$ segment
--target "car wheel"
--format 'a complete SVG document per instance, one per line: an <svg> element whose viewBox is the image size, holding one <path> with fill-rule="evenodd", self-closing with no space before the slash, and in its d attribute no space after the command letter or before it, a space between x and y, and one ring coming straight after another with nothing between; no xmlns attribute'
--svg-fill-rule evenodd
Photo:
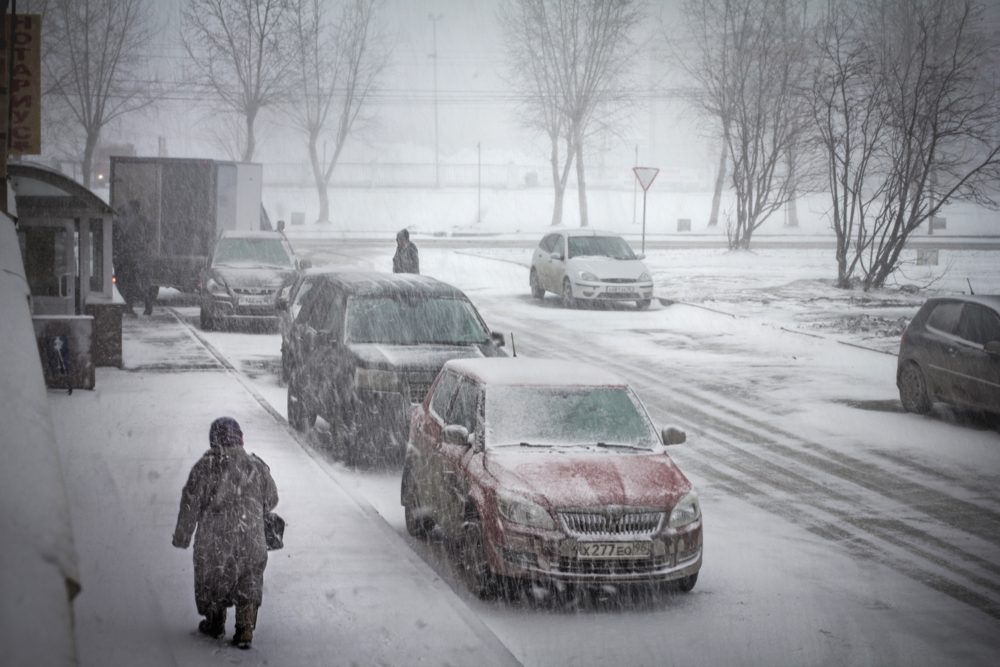
<svg viewBox="0 0 1000 667"><path fill-rule="evenodd" d="M297 375L293 373L290 379L287 392L287 412L289 424L297 431L302 432L306 432L315 425L316 415L309 407L305 398L301 395Z"/></svg>
<svg viewBox="0 0 1000 667"><path fill-rule="evenodd" d="M639 310L644 310L648 309L651 303L651 299L642 299L636 301L636 308Z"/></svg>
<svg viewBox="0 0 1000 667"><path fill-rule="evenodd" d="M543 299L545 295L545 289L540 284L536 270L532 267L529 277L529 283L532 296L536 299Z"/></svg>
<svg viewBox="0 0 1000 667"><path fill-rule="evenodd" d="M678 580L678 590L685 593L690 592L694 588L698 578L698 572Z"/></svg>
<svg viewBox="0 0 1000 667"><path fill-rule="evenodd" d="M200 326L203 331L213 331L216 327L214 318L208 315L204 307L200 308Z"/></svg>
<svg viewBox="0 0 1000 667"><path fill-rule="evenodd" d="M925 380L922 372L916 362L909 362L903 368L900 375L899 391L901 403L905 411L920 414L925 414L930 411L932 402L928 394Z"/></svg>
<svg viewBox="0 0 1000 667"><path fill-rule="evenodd" d="M492 571L489 566L484 533L481 521L476 517L464 522L460 547L460 560L462 577L470 591L479 598L489 598L495 596L499 590L498 578Z"/></svg>
<svg viewBox="0 0 1000 667"><path fill-rule="evenodd" d="M573 296L572 287L569 278L564 278L562 294L562 302L564 307L571 308L576 305L576 300Z"/></svg>
<svg viewBox="0 0 1000 667"><path fill-rule="evenodd" d="M406 527L409 534L420 539L427 539L433 523L428 517L419 516L417 512L421 505L417 491L410 472L406 471L403 476L403 483L402 494Z"/></svg>

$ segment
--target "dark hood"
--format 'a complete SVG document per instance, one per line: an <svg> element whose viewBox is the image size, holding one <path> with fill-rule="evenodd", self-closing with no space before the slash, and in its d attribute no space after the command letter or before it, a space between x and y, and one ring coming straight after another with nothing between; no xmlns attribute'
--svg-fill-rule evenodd
<svg viewBox="0 0 1000 667"><path fill-rule="evenodd" d="M485 468L499 481L499 487L518 493L544 506L551 511L567 507L615 505L671 508L693 487L667 454L650 453L594 452L569 453L559 449L528 451L518 448L502 448L486 452Z"/></svg>

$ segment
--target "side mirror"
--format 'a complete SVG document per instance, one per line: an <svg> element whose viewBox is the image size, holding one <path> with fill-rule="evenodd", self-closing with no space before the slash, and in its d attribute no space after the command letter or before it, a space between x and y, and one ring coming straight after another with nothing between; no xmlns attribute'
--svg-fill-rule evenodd
<svg viewBox="0 0 1000 667"><path fill-rule="evenodd" d="M686 442L686 433L681 429L674 427L664 427L661 433L663 444L668 446L682 444Z"/></svg>
<svg viewBox="0 0 1000 667"><path fill-rule="evenodd" d="M563 258L562 254L558 252L552 252L550 256L552 260L557 260L561 261Z"/></svg>
<svg viewBox="0 0 1000 667"><path fill-rule="evenodd" d="M991 355L1000 356L1000 341L992 341L985 344L984 349L987 353Z"/></svg>
<svg viewBox="0 0 1000 667"><path fill-rule="evenodd" d="M636 255L636 258L641 261L641 260L645 260L646 257L645 254L641 253Z"/></svg>
<svg viewBox="0 0 1000 667"><path fill-rule="evenodd" d="M305 270L303 269L308 269L312 267L312 262L308 259L302 259L300 260L299 261L299 268Z"/></svg>
<svg viewBox="0 0 1000 667"><path fill-rule="evenodd" d="M505 347L505 335L501 332L491 332L491 338L494 343L499 347Z"/></svg>
<svg viewBox="0 0 1000 667"><path fill-rule="evenodd" d="M462 425L452 424L445 427L442 432L442 439L445 444L456 445L468 445L469 433L467 429Z"/></svg>

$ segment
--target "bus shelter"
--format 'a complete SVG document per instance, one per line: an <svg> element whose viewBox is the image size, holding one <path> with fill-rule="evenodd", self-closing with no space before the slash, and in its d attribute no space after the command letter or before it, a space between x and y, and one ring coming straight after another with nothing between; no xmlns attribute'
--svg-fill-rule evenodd
<svg viewBox="0 0 1000 667"><path fill-rule="evenodd" d="M20 247L30 291L32 317L48 387L94 388L94 366L122 366L122 308L115 298L112 269L112 227L115 211L91 191L57 171L38 165L12 162L8 166Z"/></svg>

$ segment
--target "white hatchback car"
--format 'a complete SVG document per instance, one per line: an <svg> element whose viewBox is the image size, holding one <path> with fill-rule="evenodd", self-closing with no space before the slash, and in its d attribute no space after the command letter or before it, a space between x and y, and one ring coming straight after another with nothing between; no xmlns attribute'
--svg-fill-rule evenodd
<svg viewBox="0 0 1000 667"><path fill-rule="evenodd" d="M541 300L547 291L560 295L565 306L572 306L580 300L595 300L634 301L638 309L647 309L653 296L653 281L650 273L641 260L645 257L635 254L623 238L616 234L582 229L550 233L543 238L533 254L529 282L533 296Z"/></svg>

